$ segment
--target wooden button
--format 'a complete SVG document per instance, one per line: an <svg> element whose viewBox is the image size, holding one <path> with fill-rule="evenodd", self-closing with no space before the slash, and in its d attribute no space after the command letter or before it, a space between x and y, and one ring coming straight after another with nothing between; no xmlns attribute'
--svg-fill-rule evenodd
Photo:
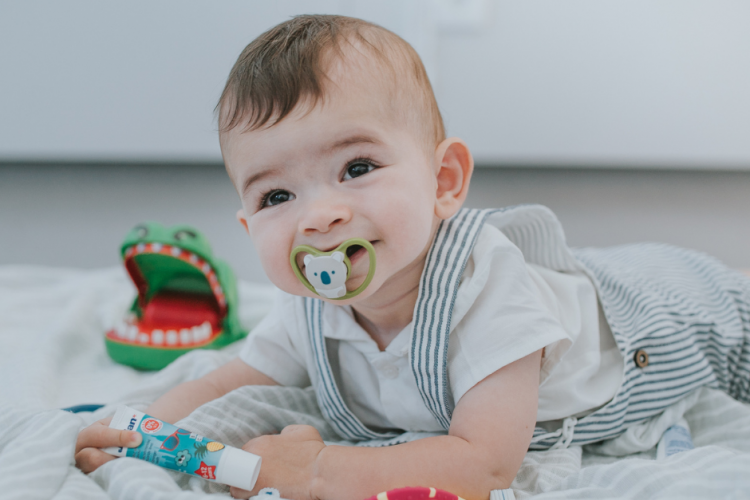
<svg viewBox="0 0 750 500"><path fill-rule="evenodd" d="M638 367L643 368L647 367L649 363L648 355L645 350L639 350L635 352L634 361Z"/></svg>

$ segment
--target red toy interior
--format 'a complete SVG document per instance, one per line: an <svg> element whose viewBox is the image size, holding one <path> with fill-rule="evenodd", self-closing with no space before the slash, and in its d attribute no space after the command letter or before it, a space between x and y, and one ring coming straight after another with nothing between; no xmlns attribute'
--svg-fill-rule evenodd
<svg viewBox="0 0 750 500"><path fill-rule="evenodd" d="M155 295L143 308L143 315L140 325L143 330L163 329L161 330L188 328L208 322L211 324L213 332L220 328L220 313L218 305L213 296L202 294L176 293L165 292Z"/></svg>

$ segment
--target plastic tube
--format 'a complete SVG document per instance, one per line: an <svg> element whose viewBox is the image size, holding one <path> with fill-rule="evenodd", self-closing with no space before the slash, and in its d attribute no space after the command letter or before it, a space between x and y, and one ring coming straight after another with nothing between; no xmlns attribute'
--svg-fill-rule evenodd
<svg viewBox="0 0 750 500"><path fill-rule="evenodd" d="M683 418L666 430L665 431L657 446L656 459L661 460L680 452L693 449L694 445L691 436L690 430L687 421Z"/></svg>
<svg viewBox="0 0 750 500"><path fill-rule="evenodd" d="M135 430L142 435L142 442L137 448L112 447L103 450L117 457L132 457L147 461L165 468L201 477L208 480L248 490L252 490L258 477L261 464L261 457L230 446L214 441L128 407L119 406L109 427L121 430Z"/></svg>

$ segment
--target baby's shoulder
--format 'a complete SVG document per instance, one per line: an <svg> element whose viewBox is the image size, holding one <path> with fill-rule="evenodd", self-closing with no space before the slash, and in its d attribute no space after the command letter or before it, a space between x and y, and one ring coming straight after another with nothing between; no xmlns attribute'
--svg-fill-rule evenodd
<svg viewBox="0 0 750 500"><path fill-rule="evenodd" d="M494 226L489 224L485 224L480 231L472 251L470 259L473 268L478 270L480 269L485 273L490 271L495 272L502 272L508 268L516 268L520 270L526 267L523 253L501 230Z"/></svg>

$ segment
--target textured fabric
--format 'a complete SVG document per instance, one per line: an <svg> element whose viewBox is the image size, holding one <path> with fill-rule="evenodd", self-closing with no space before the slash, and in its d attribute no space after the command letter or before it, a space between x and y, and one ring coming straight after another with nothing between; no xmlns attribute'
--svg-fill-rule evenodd
<svg viewBox="0 0 750 500"><path fill-rule="evenodd" d="M594 281L606 317L625 361L623 385L609 404L582 419L567 418L561 428L552 433L538 426L535 430L530 449L544 449L591 443L618 436L630 425L656 415L703 384L719 388L741 401L750 401L750 280L704 254L667 245L645 244L606 249L571 251L566 245L562 228L552 212L542 206L519 206L496 210L462 210L442 227L432 251L439 256L428 259L417 308L438 321L414 327L413 367L425 403L445 428L449 426L452 404L447 388L446 356L448 340L447 330L458 280L482 224L489 223L499 228L520 248L528 262L559 271L585 270ZM634 355L644 350L651 360L647 367L636 367Z"/></svg>
<svg viewBox="0 0 750 500"><path fill-rule="evenodd" d="M705 385L718 388L740 401L750 402L750 280L710 257L694 251L658 244L640 244L600 250L589 249L577 251L576 255L589 271L597 286L604 310L625 362L624 382L619 392L608 405L576 422L572 444L588 444L617 436L634 423L656 415L694 390ZM537 430L531 446L535 449L550 447L560 438ZM649 361L646 367L637 366L634 355L641 351L647 353Z"/></svg>
<svg viewBox="0 0 750 500"><path fill-rule="evenodd" d="M419 294L415 308L411 355L413 371L424 402L444 429L449 428L454 403L449 390L447 367L448 344L453 307L461 277L483 224L488 222L498 228L515 244L519 247L527 262L559 271L580 272L581 267L566 248L563 231L553 214L546 207L532 206L521 206L486 210L462 209L454 217L441 223L437 235L428 255L426 267L422 275ZM544 239L545 245L534 245L539 235Z"/></svg>
<svg viewBox="0 0 750 500"><path fill-rule="evenodd" d="M537 422L551 421L574 415L580 416L590 412L611 400L621 386L623 375L623 359L601 309L593 282L583 273L562 273L538 266L528 265L532 276L538 284L542 300L558 319L570 338L545 347L543 353L538 396ZM545 278L537 280L535 274Z"/></svg>

